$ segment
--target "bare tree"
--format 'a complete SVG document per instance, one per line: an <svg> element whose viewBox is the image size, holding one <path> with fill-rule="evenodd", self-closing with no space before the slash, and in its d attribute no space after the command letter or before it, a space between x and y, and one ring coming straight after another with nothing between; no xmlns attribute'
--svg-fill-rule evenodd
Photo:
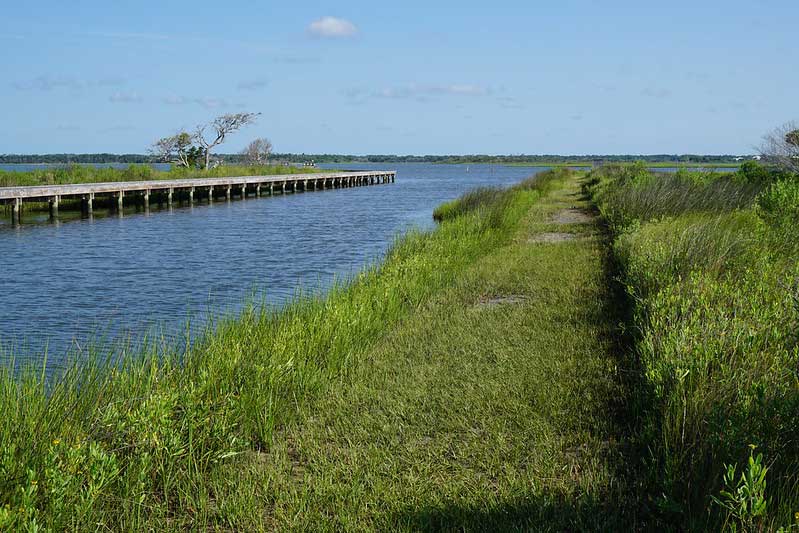
<svg viewBox="0 0 799 533"><path fill-rule="evenodd" d="M765 160L791 172L799 172L799 126L794 122L788 122L778 127L764 137L760 150L762 156Z"/></svg>
<svg viewBox="0 0 799 533"><path fill-rule="evenodd" d="M204 150L205 160L204 168L209 169L211 150L225 140L226 136L245 126L253 123L261 113L235 113L218 116L214 121L207 125L202 125L198 126L194 136L196 140ZM204 130L209 129L213 130L211 140L206 139Z"/></svg>
<svg viewBox="0 0 799 533"><path fill-rule="evenodd" d="M193 136L185 131L182 131L174 135L162 138L155 142L149 150L159 161L177 164L188 168L190 165L190 150L194 141Z"/></svg>
<svg viewBox="0 0 799 533"><path fill-rule="evenodd" d="M257 138L249 143L239 154L244 155L248 163L255 165L259 165L266 164L269 156L272 152L273 146L270 140L266 138Z"/></svg>

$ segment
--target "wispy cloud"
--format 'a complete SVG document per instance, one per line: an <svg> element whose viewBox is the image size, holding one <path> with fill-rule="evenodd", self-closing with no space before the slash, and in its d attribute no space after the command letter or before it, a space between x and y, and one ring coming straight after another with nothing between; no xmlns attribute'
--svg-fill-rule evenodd
<svg viewBox="0 0 799 533"><path fill-rule="evenodd" d="M190 103L191 100L185 97L181 96L177 96L171 95L163 98L163 103L170 105L184 105Z"/></svg>
<svg viewBox="0 0 799 533"><path fill-rule="evenodd" d="M373 90L367 90L355 88L350 88L344 93L353 103L361 103L370 98L379 99L414 100L420 102L426 102L441 97L476 97L490 95L492 90L486 86L467 84L429 85L410 84L402 86L389 87Z"/></svg>
<svg viewBox="0 0 799 533"><path fill-rule="evenodd" d="M193 98L182 96L175 96L173 95L163 98L163 103L170 105L183 105L194 104L199 105L207 109L214 109L228 107L232 104L225 99L212 97Z"/></svg>
<svg viewBox="0 0 799 533"><path fill-rule="evenodd" d="M143 100L139 94L135 92L115 92L109 97L109 101L113 103L141 103Z"/></svg>
<svg viewBox="0 0 799 533"><path fill-rule="evenodd" d="M105 31L103 32L88 32L84 35L113 39L128 40L140 40L159 41L168 40L169 36L165 34L160 34L144 32L125 32Z"/></svg>
<svg viewBox="0 0 799 533"><path fill-rule="evenodd" d="M124 85L126 82L125 78L119 77L112 77L95 80L90 80L78 79L66 76L41 75L28 80L12 82L12 86L18 90L25 91L51 91L61 89L81 90L85 88L94 87L111 87Z"/></svg>
<svg viewBox="0 0 799 533"><path fill-rule="evenodd" d="M660 99L664 99L668 98L672 96L672 92L670 90L662 88L656 88L646 87L641 92L642 96Z"/></svg>
<svg viewBox="0 0 799 533"><path fill-rule="evenodd" d="M244 80L239 82L237 86L238 89L244 91L256 91L264 88L268 85L268 81L263 79L255 79L253 80Z"/></svg>
<svg viewBox="0 0 799 533"><path fill-rule="evenodd" d="M336 17L326 16L312 22L307 29L308 34L314 37L325 38L348 38L353 37L358 34L358 29L353 23L348 20Z"/></svg>
<svg viewBox="0 0 799 533"><path fill-rule="evenodd" d="M114 125L97 130L101 133L116 133L133 131L137 129L135 126L127 124L120 124L118 125Z"/></svg>
<svg viewBox="0 0 799 533"><path fill-rule="evenodd" d="M55 77L47 75L42 75L30 80L13 82L13 87L22 91L51 91L55 89L60 89L64 88L71 89L79 89L85 86L85 82L71 78L63 77Z"/></svg>
<svg viewBox="0 0 799 533"><path fill-rule="evenodd" d="M205 98L198 98L194 99L194 102L203 107L207 109L215 109L224 107L228 107L230 104L227 100L220 98L211 98L207 97Z"/></svg>
<svg viewBox="0 0 799 533"><path fill-rule="evenodd" d="M497 97L497 101L502 108L507 109L523 109L524 105L518 100L514 97L508 96L501 96Z"/></svg>
<svg viewBox="0 0 799 533"><path fill-rule="evenodd" d="M287 54L280 55L276 55L271 59L276 63L286 64L291 65L296 65L315 64L321 61L319 57L305 56L299 56Z"/></svg>

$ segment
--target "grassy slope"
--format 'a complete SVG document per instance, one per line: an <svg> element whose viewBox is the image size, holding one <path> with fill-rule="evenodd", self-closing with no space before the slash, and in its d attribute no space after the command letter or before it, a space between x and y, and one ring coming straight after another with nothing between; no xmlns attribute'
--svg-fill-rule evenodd
<svg viewBox="0 0 799 533"><path fill-rule="evenodd" d="M633 517L623 515L624 477L619 471L619 427L613 414L623 399L611 337L616 319L605 277L603 238L593 222L563 226L547 223L552 213L575 204L583 206L573 181L532 208L510 243L475 262L459 276L455 284L432 299L363 357L364 361L303 413L302 422L277 435L274 448L250 474L267 511L260 526L319 530L516 529L616 529L628 527ZM550 244L528 242L532 236L544 231L573 232L591 235L580 240ZM487 297L516 296L517 302L485 306Z"/></svg>

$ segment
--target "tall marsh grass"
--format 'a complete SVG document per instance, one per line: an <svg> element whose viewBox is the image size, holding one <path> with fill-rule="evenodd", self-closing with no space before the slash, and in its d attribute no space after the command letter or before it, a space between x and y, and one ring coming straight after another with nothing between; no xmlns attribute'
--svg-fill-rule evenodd
<svg viewBox="0 0 799 533"><path fill-rule="evenodd" d="M235 461L245 456L256 462L259 454L268 454L277 428L291 421L300 406L335 384L335 379L357 364L364 351L401 319L455 279L475 259L505 242L538 194L524 187L503 192L493 204L443 223L433 233L410 233L395 242L383 262L365 269L351 283L335 285L326 296L300 296L281 309L251 306L239 316L219 322L187 351L168 345L154 345L115 364L99 355L67 369L59 377L47 382L42 368L0 370L0 530L110 530L247 529L238 519L254 511L232 508L223 496L236 483Z"/></svg>
<svg viewBox="0 0 799 533"><path fill-rule="evenodd" d="M615 167L593 172L587 187L614 232L614 254L634 310L631 327L637 332L636 353L643 373L639 393L643 423L639 432L662 524L675 529L702 530L735 527L742 530L770 530L793 524L799 507L799 416L799 306L795 290L799 274L796 258L785 254L795 237L763 213L775 213L773 219L791 219L799 207L791 185L774 185L765 180L749 180L745 174L721 175L697 173L678 175L642 173L632 176ZM759 515L735 516L718 503L728 466L745 464L752 455L754 445L768 466L765 511Z"/></svg>
<svg viewBox="0 0 799 533"><path fill-rule="evenodd" d="M0 187L48 185L132 181L164 180L181 179L200 177L216 177L293 174L319 172L315 168L265 165L257 166L221 166L208 170L190 169L174 167L166 171L158 170L149 165L130 165L125 168L97 167L86 165L72 165L64 167L38 169L26 172L8 171L0 171Z"/></svg>

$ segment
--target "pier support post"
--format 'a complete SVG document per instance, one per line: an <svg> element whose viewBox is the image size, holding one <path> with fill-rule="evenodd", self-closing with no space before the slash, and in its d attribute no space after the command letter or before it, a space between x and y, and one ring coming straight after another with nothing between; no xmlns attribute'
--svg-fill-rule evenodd
<svg viewBox="0 0 799 533"><path fill-rule="evenodd" d="M308 190L308 180L303 180L303 190L304 192Z"/></svg>
<svg viewBox="0 0 799 533"><path fill-rule="evenodd" d="M247 187L246 183L241 185L241 199L246 199L247 195Z"/></svg>
<svg viewBox="0 0 799 533"><path fill-rule="evenodd" d="M58 217L58 213L60 197L56 195L51 198L50 203L50 219L54 219Z"/></svg>
<svg viewBox="0 0 799 533"><path fill-rule="evenodd" d="M274 193L274 185L275 184L271 183L269 185L269 193L271 197Z"/></svg>
<svg viewBox="0 0 799 533"><path fill-rule="evenodd" d="M231 185L227 185L226 192L226 200L229 201L231 200L232 191L232 187Z"/></svg>
<svg viewBox="0 0 799 533"><path fill-rule="evenodd" d="M145 211L149 211L150 203L150 190L148 189L149 190L145 190L143 197L144 201L144 207Z"/></svg>
<svg viewBox="0 0 799 533"><path fill-rule="evenodd" d="M173 205L173 188L169 188L168 191L167 202L170 207Z"/></svg>
<svg viewBox="0 0 799 533"><path fill-rule="evenodd" d="M396 182L395 181L396 174L390 174L390 182L392 183Z"/></svg>
<svg viewBox="0 0 799 533"><path fill-rule="evenodd" d="M17 224L21 223L22 199L20 198L15 198L12 207L12 223Z"/></svg>
<svg viewBox="0 0 799 533"><path fill-rule="evenodd" d="M123 203L124 191L120 191L118 192L117 201L117 205L119 212L122 212L123 208Z"/></svg>
<svg viewBox="0 0 799 533"><path fill-rule="evenodd" d="M89 216L93 215L93 207L94 193L89 193L87 201L87 213Z"/></svg>
<svg viewBox="0 0 799 533"><path fill-rule="evenodd" d="M286 183L285 181L281 183L281 191L284 195L286 191Z"/></svg>
<svg viewBox="0 0 799 533"><path fill-rule="evenodd" d="M260 197L261 195L261 185L259 182L256 186L256 197Z"/></svg>
<svg viewBox="0 0 799 533"><path fill-rule="evenodd" d="M209 186L208 199L209 204L213 203L213 185Z"/></svg>
<svg viewBox="0 0 799 533"><path fill-rule="evenodd" d="M195 188L193 187L192 186L189 190L189 201L190 205L194 203L194 196Z"/></svg>

